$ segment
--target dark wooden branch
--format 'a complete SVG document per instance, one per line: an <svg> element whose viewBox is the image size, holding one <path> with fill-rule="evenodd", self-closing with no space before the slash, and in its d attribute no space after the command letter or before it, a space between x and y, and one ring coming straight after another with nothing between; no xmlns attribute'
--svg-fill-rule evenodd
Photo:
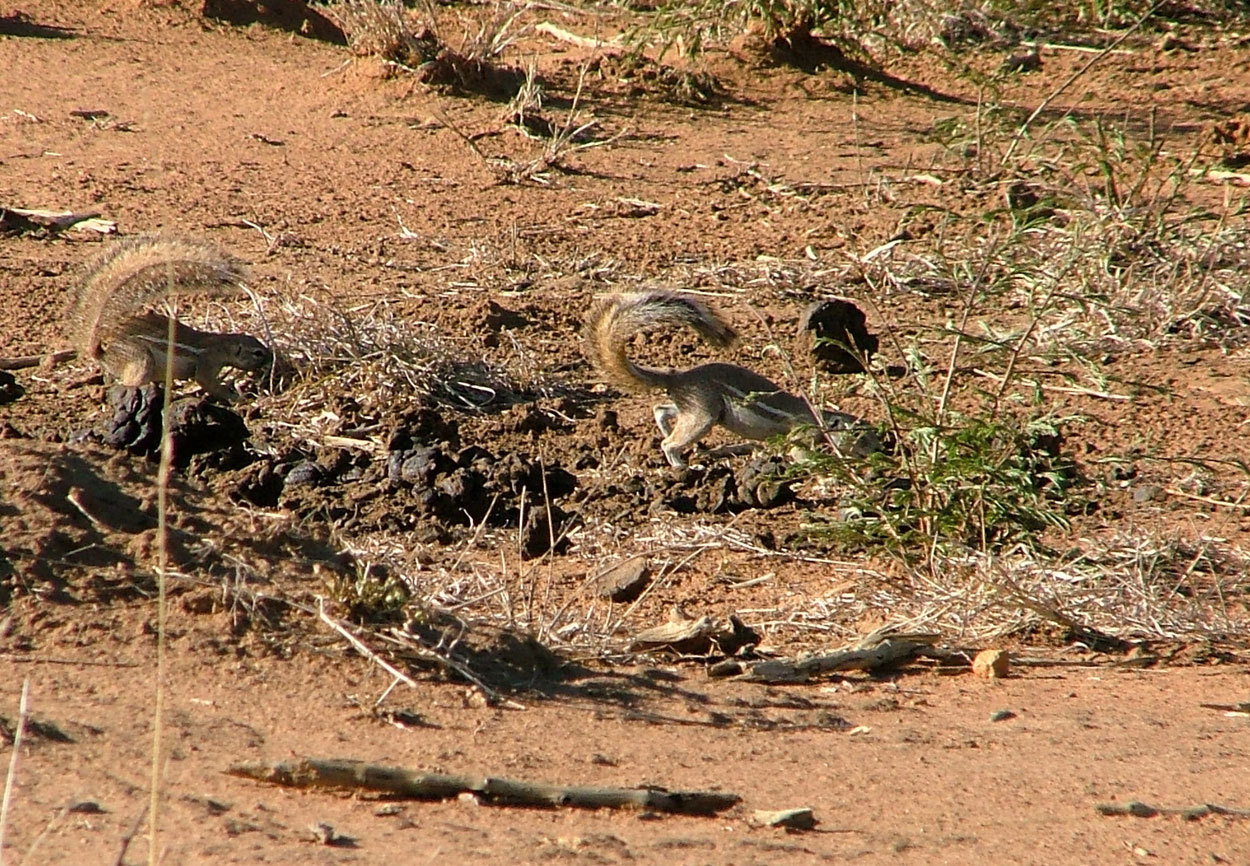
<svg viewBox="0 0 1250 866"><path fill-rule="evenodd" d="M1139 801L1129 801L1122 803L1101 803L1096 806L1097 811L1104 816L1127 816L1148 818L1163 815L1179 816L1187 820L1194 820L1209 815L1219 815L1244 818L1250 817L1250 809L1242 809L1226 807L1215 804L1202 804L1192 807L1155 807Z"/></svg>
<svg viewBox="0 0 1250 866"><path fill-rule="evenodd" d="M424 773L403 768L371 764L362 761L306 758L276 763L245 762L232 765L226 772L232 775L291 787L352 789L418 799L447 799L465 793L475 794L486 804L541 807L610 808L628 808L693 815L712 815L736 805L741 799L738 795L724 792L552 785L497 777Z"/></svg>
<svg viewBox="0 0 1250 866"><path fill-rule="evenodd" d="M64 350L46 354L36 355L0 358L0 370L13 370L37 367L45 364L52 365L73 359L77 356L76 350Z"/></svg>
<svg viewBox="0 0 1250 866"><path fill-rule="evenodd" d="M734 659L716 666L710 673L722 676L736 675L744 681L777 684L802 683L820 675L850 670L871 670L891 666L907 660L930 648L940 636L933 634L895 634L873 633L854 646L825 653L805 654L789 659L770 659L753 662L745 662Z"/></svg>

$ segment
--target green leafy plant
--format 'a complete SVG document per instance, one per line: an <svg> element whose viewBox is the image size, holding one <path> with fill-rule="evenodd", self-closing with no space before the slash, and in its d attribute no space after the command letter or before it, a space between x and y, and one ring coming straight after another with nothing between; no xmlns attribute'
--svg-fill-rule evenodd
<svg viewBox="0 0 1250 866"><path fill-rule="evenodd" d="M328 579L327 596L346 607L350 621L361 623L373 623L394 621L403 617L410 594L405 584L385 569L374 570L370 565L364 565L352 575L335 573Z"/></svg>
<svg viewBox="0 0 1250 866"><path fill-rule="evenodd" d="M808 530L850 548L884 548L909 559L931 557L936 551L969 548L989 552L1020 543L1033 547L1047 528L1069 529L1068 510L1076 506L1072 498L1078 478L1073 462L1062 453L1062 421L1042 416L1021 422L1014 419L954 413L940 427L896 406L896 422L916 421L891 451L874 454L860 464L842 457L813 454L800 471L833 475L842 479L844 493L838 515L815 521Z"/></svg>

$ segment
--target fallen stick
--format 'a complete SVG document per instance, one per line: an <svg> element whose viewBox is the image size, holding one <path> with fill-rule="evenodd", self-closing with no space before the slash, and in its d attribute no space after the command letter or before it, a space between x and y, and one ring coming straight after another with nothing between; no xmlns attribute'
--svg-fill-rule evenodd
<svg viewBox="0 0 1250 866"><path fill-rule="evenodd" d="M691 815L712 815L736 805L742 799L733 793L706 791L670 791L653 788L621 788L554 785L495 777L428 773L352 760L305 758L275 763L245 762L232 765L226 772L231 775L290 787L350 789L388 794L417 799L447 799L465 793L474 794L486 804L541 807L610 808L630 808Z"/></svg>
<svg viewBox="0 0 1250 866"><path fill-rule="evenodd" d="M22 232L45 229L55 232L70 229L95 231L101 234L110 234L116 232L116 222L100 218L98 212L53 211L41 209L30 209L5 206L0 206L0 231L11 232Z"/></svg>
<svg viewBox="0 0 1250 866"><path fill-rule="evenodd" d="M587 48L605 51L609 53L623 53L625 48L618 39L608 40L603 40L581 36L559 27L551 22L542 22L535 26L535 31L548 35L560 41L582 48Z"/></svg>
<svg viewBox="0 0 1250 866"><path fill-rule="evenodd" d="M1130 801L1123 803L1101 803L1096 805L1096 810L1103 816L1127 816L1148 818L1163 815L1176 815L1188 820L1194 820L1209 815L1220 815L1245 818L1250 816L1250 809L1242 809L1226 807L1215 804L1203 804L1193 807L1156 807L1137 801Z"/></svg>
<svg viewBox="0 0 1250 866"><path fill-rule="evenodd" d="M362 656L376 664L397 680L403 682L411 688L417 688L417 683L411 678L391 665L375 653L357 637L350 632L347 628L328 615L324 608L324 599L318 597L318 604L319 618L346 639Z"/></svg>
<svg viewBox="0 0 1250 866"><path fill-rule="evenodd" d="M802 683L822 674L851 670L871 670L896 664L909 659L932 646L940 636L933 633L899 634L883 636L873 633L855 646L826 653L800 655L792 659L770 659L754 662L729 661L716 666L709 672L714 676L738 675L738 679L753 682L776 684Z"/></svg>
<svg viewBox="0 0 1250 866"><path fill-rule="evenodd" d="M74 359L78 354L76 350L64 350L46 354L0 358L0 370L15 370L36 367L46 364L51 365L57 364Z"/></svg>

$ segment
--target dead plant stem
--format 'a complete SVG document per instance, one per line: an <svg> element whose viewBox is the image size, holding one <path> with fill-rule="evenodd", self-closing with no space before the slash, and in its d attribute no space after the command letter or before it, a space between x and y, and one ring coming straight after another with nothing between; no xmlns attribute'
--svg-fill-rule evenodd
<svg viewBox="0 0 1250 866"><path fill-rule="evenodd" d="M23 682L19 703L18 716L11 755L2 798L0 802L0 866L3 866L4 856L4 842L12 800L13 788L19 764L28 714L29 688L29 676Z"/></svg>
<svg viewBox="0 0 1250 866"><path fill-rule="evenodd" d="M1014 154L1017 146L1023 139L1032 124L1049 106L1055 100L1073 84L1082 77L1095 65L1112 53L1150 18L1161 4L1162 0L1151 6L1140 18L1115 40L1075 72L1040 103L1019 128L1014 135L1000 162L1000 167L1006 165Z"/></svg>
<svg viewBox="0 0 1250 866"><path fill-rule="evenodd" d="M990 417L993 419L997 418L1002 400L1014 377L1015 369L1029 340L1038 327L1042 317L1049 308L1058 293L1060 282L1063 278L1075 265L1079 254L1074 251L1065 264L1051 278L1051 285L1040 305L1034 312L1024 333L1016 340L1003 373L992 403ZM1074 245L1074 249L1079 246L1079 241Z"/></svg>
<svg viewBox="0 0 1250 866"><path fill-rule="evenodd" d="M983 286L991 264L1002 242L1001 236L995 236L983 258L980 269L969 288L956 332L935 417L936 426L940 428L944 422L951 389L963 340L966 334L967 324L975 304L977 295ZM931 460L936 460L937 450L939 446L938 439L935 435L931 449Z"/></svg>
<svg viewBox="0 0 1250 866"><path fill-rule="evenodd" d="M384 670L397 680L402 682L415 689L417 685L413 679L385 661L341 624L331 617L325 612L323 599L318 596L318 613L321 620L345 638L364 657Z"/></svg>
<svg viewBox="0 0 1250 866"><path fill-rule="evenodd" d="M153 731L150 781L148 866L158 866L159 859L158 843L161 787L160 783L163 731L164 688L166 668L166 593L168 558L168 492L173 456L173 441L170 432L172 395L174 384L174 364L168 361L165 365L162 401L162 422L160 459L157 482L157 616L156 677L153 713ZM168 318L166 341L166 359L174 358L177 318L177 308L175 303ZM170 297L174 296L174 275L172 261L168 267L168 285Z"/></svg>
<svg viewBox="0 0 1250 866"><path fill-rule="evenodd" d="M148 811L148 806L145 805L140 811L135 820L121 840L121 846L112 866L124 866L126 854Z"/></svg>

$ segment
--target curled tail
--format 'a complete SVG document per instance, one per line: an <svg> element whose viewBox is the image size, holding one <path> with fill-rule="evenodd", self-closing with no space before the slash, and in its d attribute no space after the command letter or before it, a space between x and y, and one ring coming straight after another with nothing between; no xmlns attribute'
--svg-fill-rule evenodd
<svg viewBox="0 0 1250 866"><path fill-rule="evenodd" d="M98 359L102 356L101 342L118 334L124 322L150 303L178 295L198 293L224 295L238 290L243 276L242 262L206 242L173 236L154 235L136 237L118 242L88 263L73 320L73 340L82 356Z"/></svg>
<svg viewBox="0 0 1250 866"><path fill-rule="evenodd" d="M728 347L736 338L736 332L714 312L692 297L672 292L653 291L639 293L610 295L598 299L592 306L586 318L583 331L587 354L593 365L614 385L631 390L667 388L673 372L636 364L626 354L626 344L635 333L661 326L687 326L715 347Z"/></svg>

